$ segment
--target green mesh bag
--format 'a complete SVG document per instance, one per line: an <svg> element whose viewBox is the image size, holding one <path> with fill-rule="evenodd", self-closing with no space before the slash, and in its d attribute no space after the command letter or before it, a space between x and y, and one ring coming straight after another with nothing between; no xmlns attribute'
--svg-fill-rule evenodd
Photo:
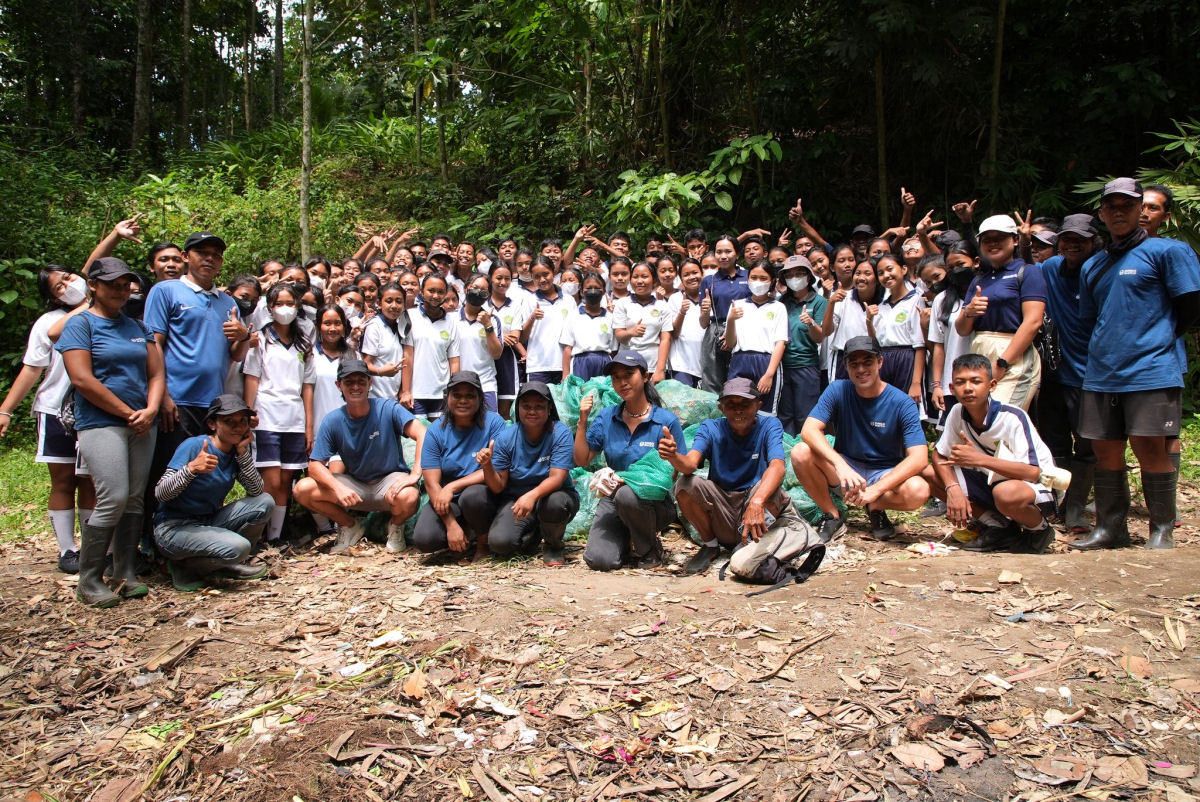
<svg viewBox="0 0 1200 802"><path fill-rule="evenodd" d="M671 494L674 470L658 453L656 449L651 449L625 470L616 473L640 499L652 501L663 500Z"/></svg>

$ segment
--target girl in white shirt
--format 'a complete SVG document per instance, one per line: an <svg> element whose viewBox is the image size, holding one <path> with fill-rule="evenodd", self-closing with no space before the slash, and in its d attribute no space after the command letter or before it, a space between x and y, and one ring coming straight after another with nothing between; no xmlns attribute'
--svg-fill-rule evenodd
<svg viewBox="0 0 1200 802"><path fill-rule="evenodd" d="M372 377L370 393L373 397L398 399L406 376L411 380L413 343L411 336L412 320L416 313L409 313L405 307L405 292L398 284L388 283L380 292L378 298L378 313L367 322L362 335L361 351Z"/></svg>
<svg viewBox="0 0 1200 802"><path fill-rule="evenodd" d="M568 372L586 381L604 374L605 367L611 362L611 355L616 351L616 341L613 325L613 316L605 307L605 280L598 272L585 272L582 281L582 302L573 311L562 333L564 377Z"/></svg>
<svg viewBox="0 0 1200 802"><path fill-rule="evenodd" d="M466 285L462 306L456 315L460 348L460 369L475 372L479 378L482 386L484 407L491 412L498 412L497 394L498 390L496 360L503 354L502 327L488 306L491 294L491 281L487 275L475 274Z"/></svg>
<svg viewBox="0 0 1200 802"><path fill-rule="evenodd" d="M532 272L537 289L533 296L535 304L523 329L523 336L527 351L527 373L529 381L539 381L549 384L556 384L562 381L563 354L561 342L563 328L571 313L573 300L560 291L554 283L554 263L548 256L540 255L535 258Z"/></svg>
<svg viewBox="0 0 1200 802"><path fill-rule="evenodd" d="M705 330L700 324L700 318L702 301L699 291L703 270L698 260L688 257L679 266L681 290L669 298L667 319L663 327L665 337L669 338L669 366L672 378L690 387L697 387L701 373L701 354Z"/></svg>
<svg viewBox="0 0 1200 802"><path fill-rule="evenodd" d="M831 340L829 370L829 380L847 378L842 353L846 343L854 336L867 336L866 307L870 304L877 304L881 293L873 265L866 260L854 267L850 285L842 285L842 275L839 271L839 288L833 292L829 299L822 325L824 336ZM835 264L840 264L844 254L839 251Z"/></svg>
<svg viewBox="0 0 1200 802"><path fill-rule="evenodd" d="M406 364L400 396L401 403L410 408L415 416L436 420L442 414L446 388L450 375L460 369L460 345L457 326L443 308L448 291L448 282L437 272L425 276L421 283L421 304L410 317L411 323L412 360L411 370Z"/></svg>
<svg viewBox="0 0 1200 802"><path fill-rule="evenodd" d="M751 269L747 278L752 297L734 301L727 316L726 345L732 350L728 378L748 378L755 382L763 401L760 412L774 416L782 384L780 368L789 335L787 311L783 304L773 299L776 274L774 266L762 258Z"/></svg>
<svg viewBox="0 0 1200 802"><path fill-rule="evenodd" d="M500 356L495 362L497 381L497 403L499 415L507 420L518 387L520 370L524 364L526 356L525 348L521 341L521 333L530 310L519 296L515 298L510 296L513 277L512 269L503 262L495 262L490 273L491 293L487 307L499 325L498 330L504 346ZM520 291L521 295L529 297L524 291Z"/></svg>
<svg viewBox="0 0 1200 802"><path fill-rule="evenodd" d="M961 314L967 290L978 266L978 259L972 246L965 240L950 246L945 256L945 266L948 272L944 280L946 287L935 296L931 309L928 338L932 345L932 356L930 365L933 402L939 410L947 413L957 402L950 389L952 378L951 366L957 357L970 352L972 333L965 336L958 334L955 323Z"/></svg>
<svg viewBox="0 0 1200 802"><path fill-rule="evenodd" d="M662 331L667 315L667 303L654 295L655 277L652 268L645 261L640 261L632 267L630 280L631 296L616 303L614 313L614 326L617 339L620 344L638 352L646 361L651 377L651 381L655 383L664 379L669 352L669 338L662 337Z"/></svg>
<svg viewBox="0 0 1200 802"><path fill-rule="evenodd" d="M923 378L925 363L925 339L921 321L921 310L925 304L920 292L907 281L908 272L905 264L888 252L872 259L878 280L887 295L877 304L869 304L866 309L868 334L876 339L883 350L883 364L880 371L881 379L906 393L921 407L923 403Z"/></svg>
<svg viewBox="0 0 1200 802"><path fill-rule="evenodd" d="M257 412L258 424L255 430L255 464L263 480L264 490L273 497L275 505L266 534L268 541L278 541L284 524L294 471L305 468L315 435L313 400L315 377L315 362L312 357L312 343L305 338L297 321L300 299L293 293L291 285L277 284L267 293L267 308L272 320L260 330L258 347L248 351L244 365L244 397L246 404Z"/></svg>

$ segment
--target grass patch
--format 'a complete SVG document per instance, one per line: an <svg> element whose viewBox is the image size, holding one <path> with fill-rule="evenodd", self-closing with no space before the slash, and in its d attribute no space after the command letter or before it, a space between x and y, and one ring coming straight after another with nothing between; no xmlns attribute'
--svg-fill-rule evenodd
<svg viewBox="0 0 1200 802"><path fill-rule="evenodd" d="M49 525L46 513L50 486L48 470L44 464L34 462L35 450L31 448L16 448L0 452L0 538L10 540L28 537L31 533L49 530Z"/></svg>

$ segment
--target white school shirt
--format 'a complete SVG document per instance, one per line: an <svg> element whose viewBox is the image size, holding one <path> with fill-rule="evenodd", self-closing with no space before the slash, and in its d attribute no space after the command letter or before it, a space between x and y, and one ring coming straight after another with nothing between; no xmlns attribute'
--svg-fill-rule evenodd
<svg viewBox="0 0 1200 802"><path fill-rule="evenodd" d="M317 344L313 350L312 360L315 364L315 378L313 398L314 431L319 429L321 423L326 415L344 405L344 400L336 385L338 369L341 359L357 358L353 349L346 349L341 356L331 356L324 353Z"/></svg>
<svg viewBox="0 0 1200 802"><path fill-rule="evenodd" d="M889 298L880 303L877 314L873 321L876 338L881 347L904 346L922 349L925 345L924 333L921 326L920 311L924 306L924 298L914 289L909 289L907 294L892 304Z"/></svg>
<svg viewBox="0 0 1200 802"><path fill-rule="evenodd" d="M562 370L563 355L561 343L562 330L572 311L575 301L560 291L554 302L548 299L539 292L534 295L536 307L543 309L543 317L534 321L531 328L526 346L527 352L526 366L528 372L556 372ZM530 308L531 316L535 308Z"/></svg>
<svg viewBox="0 0 1200 802"><path fill-rule="evenodd" d="M1052 454L1032 424L1027 414L1019 408L1001 403L993 398L990 402L983 429L978 431L969 420L962 405L957 404L948 412L944 429L935 446L940 456L949 457L955 444L960 443L960 436L967 443L987 454L1001 459L1029 464L1044 470L1055 465ZM955 470L961 483L963 471L975 470L987 476L989 485L1004 481L1004 477L981 468L955 466ZM1032 483L1037 490L1046 490L1039 483Z"/></svg>
<svg viewBox="0 0 1200 802"><path fill-rule="evenodd" d="M32 405L32 414L42 413L58 415L64 396L71 385L61 354L54 350L54 343L49 339L48 330L55 323L70 313L64 309L54 309L43 314L35 322L29 333L26 351L22 360L23 364L35 368L48 369L44 374Z"/></svg>
<svg viewBox="0 0 1200 802"><path fill-rule="evenodd" d="M515 298L510 291L503 305L497 306L489 296L485 306L500 323L501 327L498 331L506 332L519 331L528 319L531 309L527 300L531 296L523 292Z"/></svg>
<svg viewBox="0 0 1200 802"><path fill-rule="evenodd" d="M636 351L644 358L651 374L657 371L658 351L663 327L667 320L668 310L667 302L652 295L651 303L641 304L632 295L616 302L614 309L614 329L632 328L640 323L645 324L645 331L642 335L632 338L626 347Z"/></svg>
<svg viewBox="0 0 1200 802"><path fill-rule="evenodd" d="M949 395L952 382L952 364L957 357L970 352L971 343L973 332L964 337L957 332L955 323L962 313L963 299L956 300L951 308L949 317L946 324L942 324L939 317L943 305L947 300L946 292L944 291L936 296L932 304L929 328L929 341L942 343L944 347L944 358L942 374L942 381L945 393ZM931 370L930 377L934 376Z"/></svg>
<svg viewBox="0 0 1200 802"><path fill-rule="evenodd" d="M682 292L677 292L668 299L667 318L662 330L671 332L672 337L669 358L669 366L671 370L700 377L702 370L702 355L705 330L700 324L701 306L700 301L691 302L678 331L674 325L685 297Z"/></svg>
<svg viewBox="0 0 1200 802"><path fill-rule="evenodd" d="M460 370L474 371L479 377L484 392L497 392L496 364L487 349L487 333L481 323L467 319L464 309L450 315L456 318L457 334L459 345ZM497 338L503 340L503 329L499 320L493 316L492 323Z"/></svg>
<svg viewBox="0 0 1200 802"><path fill-rule="evenodd" d="M305 410L301 397L302 385L315 383L315 361L301 352L299 341L294 341L289 347L283 344L272 326L259 332L260 345L247 353L243 369L245 376L258 376L259 386L254 405L259 419L257 429L280 433L304 433L306 426Z"/></svg>
<svg viewBox="0 0 1200 802"><path fill-rule="evenodd" d="M777 301L769 301L761 305L756 305L750 298L734 300L732 305L744 310L741 318L735 321L736 342L733 352L744 351L771 354L778 342L785 342L789 339L787 311L783 304Z"/></svg>
<svg viewBox="0 0 1200 802"><path fill-rule="evenodd" d="M440 319L435 321L428 318L423 307L412 310L410 336L413 346L412 397L418 399L440 399L444 396L450 373L448 359L460 356L460 341L454 313L444 313Z"/></svg>
<svg viewBox="0 0 1200 802"><path fill-rule="evenodd" d="M376 314L364 327L360 351L365 356L371 355L378 365L397 363L403 361L403 346L413 344L412 333L412 320L417 310L404 310L396 321L396 332L392 331L381 314ZM401 390L402 370L391 377L371 375L370 395L373 397L397 399Z"/></svg>
<svg viewBox="0 0 1200 802"><path fill-rule="evenodd" d="M594 318L586 312L584 304L579 304L572 312L564 326L560 339L561 345L571 347L573 356L585 353L602 353L611 354L618 349L614 331L614 317L601 305L601 314Z"/></svg>

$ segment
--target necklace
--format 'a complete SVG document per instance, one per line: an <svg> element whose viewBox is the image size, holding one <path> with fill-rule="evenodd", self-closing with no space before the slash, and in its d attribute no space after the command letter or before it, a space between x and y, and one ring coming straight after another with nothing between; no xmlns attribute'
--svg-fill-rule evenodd
<svg viewBox="0 0 1200 802"><path fill-rule="evenodd" d="M635 413L626 408L625 407L624 414L632 418L643 418L649 415L653 406L647 403L647 406L643 412L639 413Z"/></svg>

